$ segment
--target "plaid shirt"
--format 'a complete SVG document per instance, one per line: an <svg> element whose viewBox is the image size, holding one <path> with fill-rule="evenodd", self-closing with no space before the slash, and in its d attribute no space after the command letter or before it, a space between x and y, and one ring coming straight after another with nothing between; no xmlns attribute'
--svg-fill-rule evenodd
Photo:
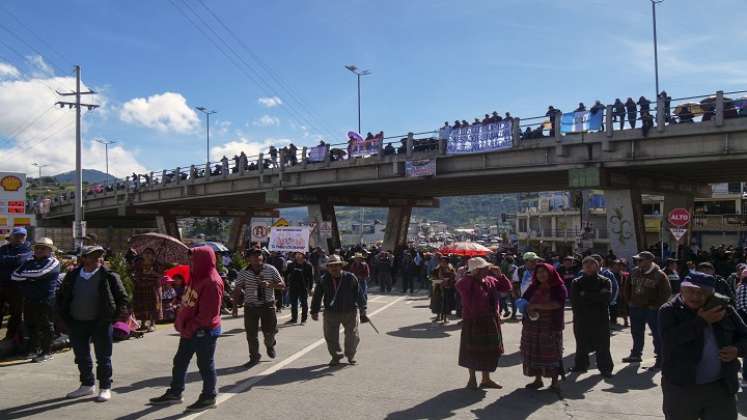
<svg viewBox="0 0 747 420"><path fill-rule="evenodd" d="M741 311L747 312L747 284L742 283L744 284L740 284L736 291L736 307L738 311L743 312Z"/></svg>

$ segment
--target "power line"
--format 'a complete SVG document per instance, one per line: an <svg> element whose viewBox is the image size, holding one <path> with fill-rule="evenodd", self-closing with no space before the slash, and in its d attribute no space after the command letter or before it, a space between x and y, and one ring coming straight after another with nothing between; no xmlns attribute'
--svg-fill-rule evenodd
<svg viewBox="0 0 747 420"><path fill-rule="evenodd" d="M284 90L286 94L285 96L290 98L297 102L302 109L307 112L310 117L319 120L325 131L329 131L325 121L313 112L313 107L309 107L291 87L283 81L278 72L274 70L259 57L231 28L227 26L223 20L210 8L205 4L203 0L197 0L202 7L223 27L226 32L248 52L250 56L260 67L264 69L277 84L280 88Z"/></svg>
<svg viewBox="0 0 747 420"><path fill-rule="evenodd" d="M18 154L32 149L38 146L47 141L56 135L67 129L75 123L75 121L70 121L59 129L48 135L42 138L38 141L26 147L18 149L9 153L4 157L14 156Z"/></svg>
<svg viewBox="0 0 747 420"><path fill-rule="evenodd" d="M11 35L18 40L27 47L29 48L41 57L44 57L44 54L42 53L32 45L25 41L23 38L1 23L0 22L0 27ZM56 66L56 67L61 68L65 66L59 66L59 63L50 60L50 62Z"/></svg>
<svg viewBox="0 0 747 420"><path fill-rule="evenodd" d="M216 41L182 9L176 4L174 0L169 0L172 5L207 39L238 69L251 81L260 88L269 91L272 95L277 95L272 88L253 67L249 64L218 34L215 31L188 3L183 3L201 22L205 27L213 33L213 36L223 43L226 49L223 48L220 43ZM305 118L291 105L287 104L283 109L288 112L289 116L301 125L306 125L311 127L318 131L322 131L316 125ZM230 50L237 58L232 57L226 50ZM252 74L245 70L249 70ZM239 62L238 64L236 58Z"/></svg>
<svg viewBox="0 0 747 420"><path fill-rule="evenodd" d="M49 50L55 54L64 61L71 62L62 53L47 42L27 25L26 26L20 18L19 18L7 8L0 4L0 9L2 9L9 15L22 27L28 32L32 34L40 43L45 45Z"/></svg>
<svg viewBox="0 0 747 420"><path fill-rule="evenodd" d="M12 46L7 43L1 38L0 39L0 44L1 44L20 57L22 61L26 61L28 58L19 51ZM42 84L44 86L48 88L51 92L56 93L55 89L40 80L41 79L36 78L34 79L29 79L29 81Z"/></svg>
<svg viewBox="0 0 747 420"><path fill-rule="evenodd" d="M53 104L48 108L25 124L20 124L16 129L6 136L5 142L10 145L10 139L16 137L24 132L56 106Z"/></svg>

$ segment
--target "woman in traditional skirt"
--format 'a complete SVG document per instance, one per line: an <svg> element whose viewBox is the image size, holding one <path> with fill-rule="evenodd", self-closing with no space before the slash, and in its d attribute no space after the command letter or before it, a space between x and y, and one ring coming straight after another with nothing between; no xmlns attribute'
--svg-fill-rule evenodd
<svg viewBox="0 0 747 420"><path fill-rule="evenodd" d="M434 285L434 289L431 306L432 312L437 316L434 322L448 323L447 317L455 307L455 279L456 271L450 263L448 255L439 257L439 264L434 270L431 275L432 282Z"/></svg>
<svg viewBox="0 0 747 420"><path fill-rule="evenodd" d="M558 377L561 373L562 365L562 334L564 326L564 306L567 295L567 291L562 278L552 265L543 263L537 265L530 285L522 297L528 301L527 316L522 319L522 332L520 349L523 360L523 371L526 376L532 376L536 379L525 387L531 389L538 389L544 386L542 377L551 378L551 388L558 389Z"/></svg>
<svg viewBox="0 0 747 420"><path fill-rule="evenodd" d="M163 276L163 271L156 261L154 249L146 248L143 252L140 261L135 263L134 282L133 311L137 319L142 322L142 329L147 329L149 332L155 330L154 323L162 318L161 293L161 280Z"/></svg>
<svg viewBox="0 0 747 420"><path fill-rule="evenodd" d="M471 258L468 264L468 273L455 283L461 297L462 305L462 325L459 354L459 365L468 369L469 373L468 389L477 389L476 371L480 371L482 376L479 388L503 388L490 379L490 373L496 370L499 358L503 353L503 346L500 325L499 305L500 293L510 289L510 285L498 282L494 277L489 276L490 264L481 257Z"/></svg>

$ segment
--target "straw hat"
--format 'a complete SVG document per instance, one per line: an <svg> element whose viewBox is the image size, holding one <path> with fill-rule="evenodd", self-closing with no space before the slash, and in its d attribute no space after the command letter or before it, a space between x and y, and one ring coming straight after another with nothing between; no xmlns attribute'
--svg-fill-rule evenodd
<svg viewBox="0 0 747 420"><path fill-rule="evenodd" d="M50 238L46 237L42 237L34 242L32 247L35 248L39 247L43 247L51 249L54 253L57 249L53 242Z"/></svg>
<svg viewBox="0 0 747 420"><path fill-rule="evenodd" d="M345 263L339 255L334 254L327 258L328 259L326 263L327 266L336 265L342 265Z"/></svg>
<svg viewBox="0 0 747 420"><path fill-rule="evenodd" d="M473 257L475 258L471 258L468 262L468 272L471 273L483 268L488 268L491 266L490 265L486 260L481 257Z"/></svg>

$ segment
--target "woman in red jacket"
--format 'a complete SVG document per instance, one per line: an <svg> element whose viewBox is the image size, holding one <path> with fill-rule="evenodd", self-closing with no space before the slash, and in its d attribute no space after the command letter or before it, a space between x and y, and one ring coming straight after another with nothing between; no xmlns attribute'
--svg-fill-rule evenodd
<svg viewBox="0 0 747 420"><path fill-rule="evenodd" d="M187 407L186 411L198 411L215 407L217 377L214 361L217 339L221 333L221 324L220 311L223 294L223 282L216 269L214 251L209 245L191 249L191 283L184 292L180 309L174 324L181 337L174 361L172 381L169 389L162 396L149 400L153 405L181 403L187 372L192 356L196 354L199 371L203 381L203 388L197 402Z"/></svg>

